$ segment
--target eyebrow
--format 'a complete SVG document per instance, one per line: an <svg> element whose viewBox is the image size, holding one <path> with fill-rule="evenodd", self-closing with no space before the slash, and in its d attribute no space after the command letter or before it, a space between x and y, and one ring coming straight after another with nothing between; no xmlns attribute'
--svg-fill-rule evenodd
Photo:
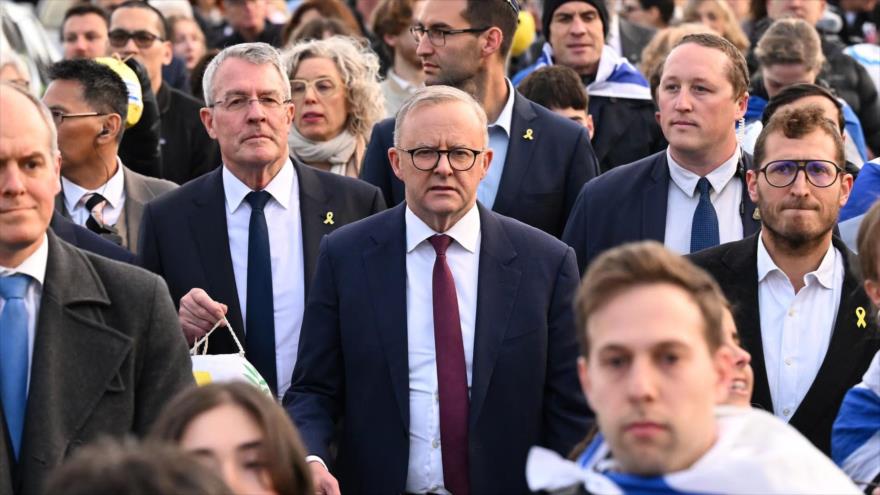
<svg viewBox="0 0 880 495"><path fill-rule="evenodd" d="M258 450L262 448L263 444L263 440L255 440L248 442L246 442L236 447L236 450L240 452L245 451Z"/></svg>

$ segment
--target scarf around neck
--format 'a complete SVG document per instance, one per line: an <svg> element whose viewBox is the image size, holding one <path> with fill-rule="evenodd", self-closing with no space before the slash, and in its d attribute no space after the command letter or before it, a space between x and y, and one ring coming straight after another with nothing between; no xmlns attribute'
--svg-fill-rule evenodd
<svg viewBox="0 0 880 495"><path fill-rule="evenodd" d="M356 136L345 130L330 140L321 142L312 140L304 136L292 125L288 135L288 142L291 152L299 159L307 164L330 163L333 173L345 175L345 167L355 152L358 140Z"/></svg>

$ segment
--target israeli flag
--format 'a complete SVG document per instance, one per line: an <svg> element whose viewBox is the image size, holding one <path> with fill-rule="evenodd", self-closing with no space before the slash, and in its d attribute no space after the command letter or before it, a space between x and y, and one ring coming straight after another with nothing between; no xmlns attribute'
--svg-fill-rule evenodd
<svg viewBox="0 0 880 495"><path fill-rule="evenodd" d="M863 381L848 391L842 404L832 430L832 458L852 479L864 482L871 482L880 475L880 351L874 357L870 366L863 377Z"/></svg>

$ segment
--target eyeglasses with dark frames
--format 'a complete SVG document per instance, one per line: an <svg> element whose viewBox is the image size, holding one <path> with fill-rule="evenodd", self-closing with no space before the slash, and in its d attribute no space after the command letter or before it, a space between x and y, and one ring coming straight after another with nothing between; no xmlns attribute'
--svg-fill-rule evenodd
<svg viewBox="0 0 880 495"><path fill-rule="evenodd" d="M137 47L143 49L147 49L153 46L156 41L165 41L162 37L145 30L140 30L132 32L122 29L115 29L109 32L108 36L110 44L115 47L122 47L126 45L130 39L133 39Z"/></svg>
<svg viewBox="0 0 880 495"><path fill-rule="evenodd" d="M767 181L771 186L779 188L787 187L794 183L799 172L803 171L808 182L812 185L819 188L825 188L834 184L840 174L845 171L835 163L825 160L777 160L769 163L757 172L764 174Z"/></svg>
<svg viewBox="0 0 880 495"><path fill-rule="evenodd" d="M58 110L50 110L54 124L59 127L65 119L78 118L88 117L103 116L108 114L106 113L95 112L77 113L65 113Z"/></svg>
<svg viewBox="0 0 880 495"><path fill-rule="evenodd" d="M443 47L446 43L446 36L468 33L481 33L486 31L492 27L490 26L479 28L452 29L429 28L422 26L413 26L409 30L416 42L420 43L422 38L427 34L430 43L435 47Z"/></svg>
<svg viewBox="0 0 880 495"><path fill-rule="evenodd" d="M267 110L276 110L287 104L291 103L290 99L285 100L276 95L266 95L254 98L243 95L232 94L234 95L228 95L225 99L215 100L209 107L213 108L218 107L230 112L236 112L241 111L249 107L252 102L257 102L263 108Z"/></svg>
<svg viewBox="0 0 880 495"><path fill-rule="evenodd" d="M449 163L452 169L458 171L466 171L471 169L475 163L476 157L485 151L472 149L461 147L456 147L444 150L426 147L420 147L411 149L395 148L409 154L415 167L419 170L424 171L433 171L439 164L441 154L446 156Z"/></svg>

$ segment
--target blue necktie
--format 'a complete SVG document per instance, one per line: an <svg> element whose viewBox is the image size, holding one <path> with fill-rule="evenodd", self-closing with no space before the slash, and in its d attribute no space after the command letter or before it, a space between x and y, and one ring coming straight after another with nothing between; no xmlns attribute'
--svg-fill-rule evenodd
<svg viewBox="0 0 880 495"><path fill-rule="evenodd" d="M275 348L274 309L271 264L268 230L264 212L264 207L271 197L270 193L263 191L252 191L245 198L251 207L248 242L247 303L245 328L246 334L245 339L246 357L263 376L273 393L277 394L277 379Z"/></svg>
<svg viewBox="0 0 880 495"><path fill-rule="evenodd" d="M0 278L0 296L5 301L0 317L0 399L2 403L4 416L16 459L19 457L27 401L28 357L28 315L25 305L24 299L29 279L26 275L19 274Z"/></svg>
<svg viewBox="0 0 880 495"><path fill-rule="evenodd" d="M697 187L700 193L699 202L694 212L692 224L690 252L693 253L708 248L716 246L720 244L719 227L717 215L715 209L710 200L710 192L711 186L707 178L703 177L698 180Z"/></svg>

